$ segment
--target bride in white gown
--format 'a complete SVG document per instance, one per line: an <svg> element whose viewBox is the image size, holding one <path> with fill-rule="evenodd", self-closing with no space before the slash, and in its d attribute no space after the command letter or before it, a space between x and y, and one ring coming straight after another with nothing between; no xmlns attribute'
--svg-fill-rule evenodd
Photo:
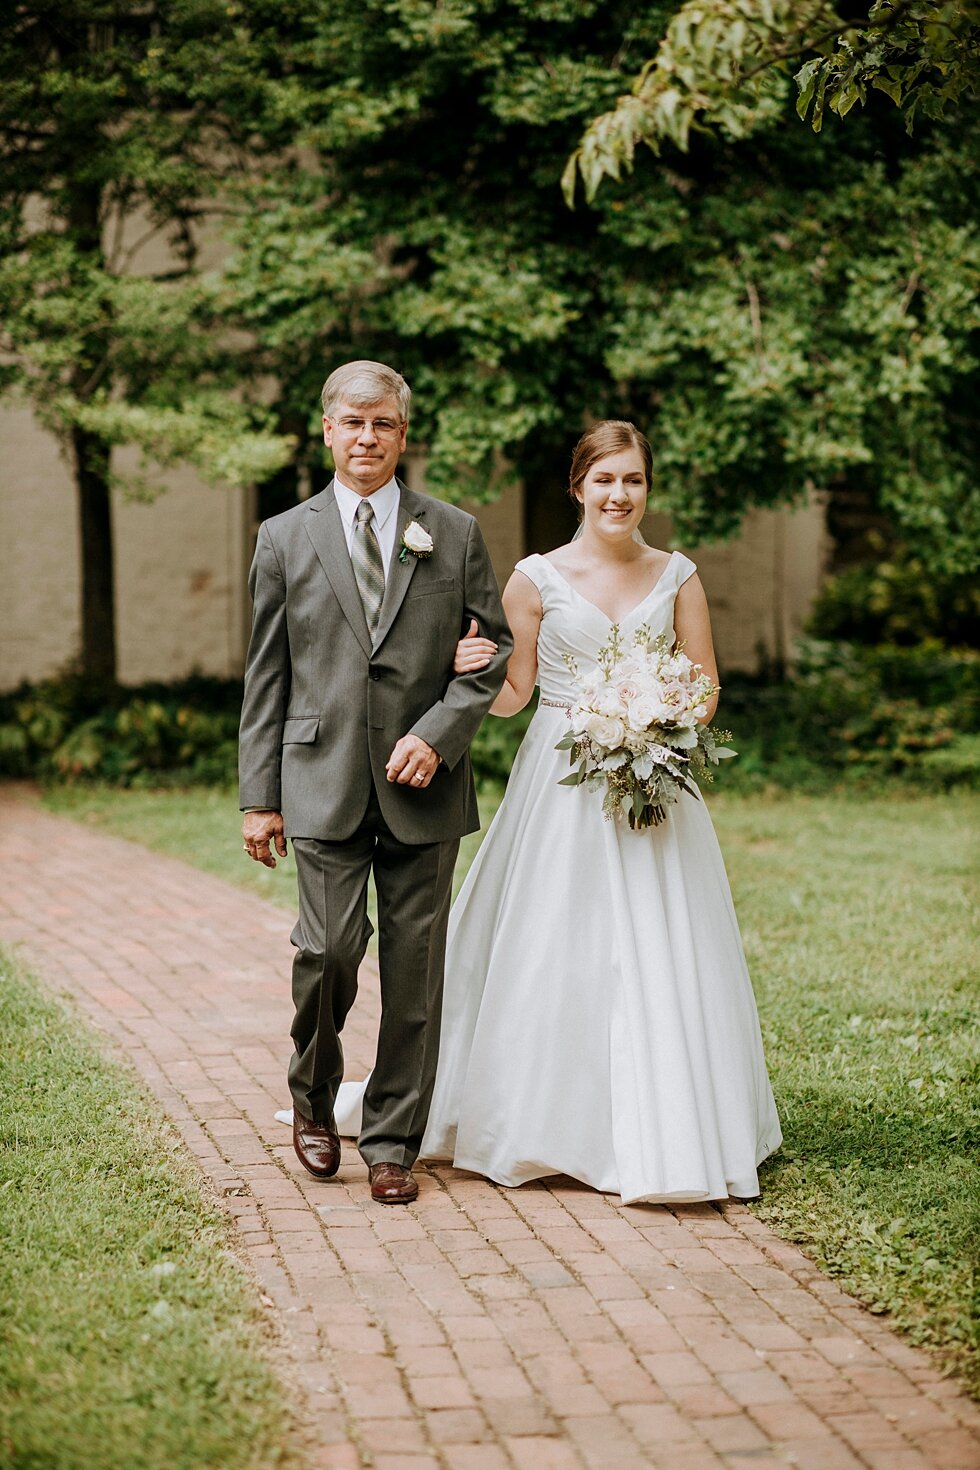
<svg viewBox="0 0 980 1470"><path fill-rule="evenodd" d="M678 552L667 554L634 539L649 491L650 445L631 425L608 420L587 432L574 453L570 491L583 510L582 538L545 556L533 554L518 563L503 598L516 642L505 685L492 710L505 716L525 707L537 682L541 696L498 810L453 909L449 927L439 1064L421 1158L444 1159L508 1186L563 1173L625 1201L692 1201L758 1194L757 1165L779 1146L781 1134L763 1054L757 1013L723 861L705 804L683 795L659 827L636 831L604 817L599 793L557 784L568 771L567 752L557 751L572 690L567 654L585 671L617 624L627 636L642 624L685 643L685 650L717 683L707 607L694 564ZM336 1101L339 1133L357 1136L363 1083L344 1083ZM460 643L456 671L476 666L488 655L485 641L475 636Z"/></svg>

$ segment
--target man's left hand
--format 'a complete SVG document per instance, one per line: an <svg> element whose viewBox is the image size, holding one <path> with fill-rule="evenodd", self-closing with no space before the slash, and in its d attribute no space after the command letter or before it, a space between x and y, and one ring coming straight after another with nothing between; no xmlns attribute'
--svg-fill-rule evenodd
<svg viewBox="0 0 980 1470"><path fill-rule="evenodd" d="M404 784L420 790L428 786L440 763L440 757L434 749L415 735L405 735L396 744L386 765L387 779L390 783Z"/></svg>

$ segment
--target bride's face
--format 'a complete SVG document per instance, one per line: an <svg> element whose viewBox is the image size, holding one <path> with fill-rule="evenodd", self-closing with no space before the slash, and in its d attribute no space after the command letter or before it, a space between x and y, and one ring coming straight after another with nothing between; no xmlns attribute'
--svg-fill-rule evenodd
<svg viewBox="0 0 980 1470"><path fill-rule="evenodd" d="M585 526L604 536L616 538L630 537L639 524L645 511L648 491L647 480L641 455L637 449L631 447L600 459L589 469L577 497L583 505Z"/></svg>

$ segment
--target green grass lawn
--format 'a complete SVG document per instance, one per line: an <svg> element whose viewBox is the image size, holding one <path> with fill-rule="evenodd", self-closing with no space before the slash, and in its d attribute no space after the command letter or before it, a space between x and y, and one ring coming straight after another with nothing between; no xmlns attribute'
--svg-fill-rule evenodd
<svg viewBox="0 0 980 1470"><path fill-rule="evenodd" d="M980 1050L975 965L976 833L980 804L976 795L913 797L898 787L880 794L711 796L711 806L730 872L761 1013L769 1063L786 1137L781 1154L763 1169L764 1197L753 1209L783 1235L800 1242L820 1264L877 1311L886 1311L915 1341L930 1344L977 1389L980 1385L980 1350L975 1243L980 1237ZM269 875L241 855L234 796L217 792L157 793L78 788L47 793L49 807L171 853L291 905L293 866ZM458 879L478 844L470 838L461 859Z"/></svg>
<svg viewBox="0 0 980 1470"><path fill-rule="evenodd" d="M229 1251L233 1237L222 1213L205 1197L196 1169L175 1132L160 1121L156 1106L117 1063L108 1061L95 1035L0 954L0 1241L0 1463L49 1470L175 1470L256 1470L300 1464L299 1449L280 1379L273 1366L274 1340L251 1279Z"/></svg>
<svg viewBox="0 0 980 1470"><path fill-rule="evenodd" d="M916 1342L928 1343L980 1390L977 1244L980 1239L980 1014L977 1003L976 886L979 798L968 795L916 799L899 790L879 797L773 798L763 801L714 800L713 809L729 867L766 1037L767 1054L786 1142L764 1173L764 1197L754 1210L781 1234L800 1242L817 1261L877 1311L888 1311Z"/></svg>

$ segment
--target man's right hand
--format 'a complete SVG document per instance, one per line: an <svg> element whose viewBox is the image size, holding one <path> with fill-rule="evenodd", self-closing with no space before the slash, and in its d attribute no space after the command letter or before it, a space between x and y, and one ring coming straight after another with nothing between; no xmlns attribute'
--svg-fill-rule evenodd
<svg viewBox="0 0 980 1470"><path fill-rule="evenodd" d="M277 867L276 860L272 853L272 843L281 859L287 857L287 842L285 838L282 814L276 810L247 811L243 818L242 832L245 850L251 858L270 868Z"/></svg>

